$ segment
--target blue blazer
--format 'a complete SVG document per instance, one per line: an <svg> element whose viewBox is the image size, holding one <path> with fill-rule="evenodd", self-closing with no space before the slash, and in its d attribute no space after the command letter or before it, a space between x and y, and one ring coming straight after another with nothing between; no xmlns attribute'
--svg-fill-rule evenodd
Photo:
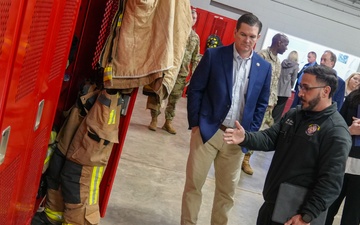
<svg viewBox="0 0 360 225"><path fill-rule="evenodd" d="M189 128L199 126L203 142L207 142L216 132L226 117L231 106L233 81L233 55L234 47L232 45L207 49L205 53L194 72L189 85L187 96L188 100L187 105ZM257 131L261 126L265 111L267 107L270 93L271 71L271 65L254 52L248 79L249 79L247 91L245 98L245 103L243 117L241 123L245 130L250 131Z"/></svg>

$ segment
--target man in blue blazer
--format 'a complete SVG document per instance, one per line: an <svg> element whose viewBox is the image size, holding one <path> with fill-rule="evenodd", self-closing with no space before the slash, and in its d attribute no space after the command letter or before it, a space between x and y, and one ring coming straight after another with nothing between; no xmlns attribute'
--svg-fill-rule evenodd
<svg viewBox="0 0 360 225"><path fill-rule="evenodd" d="M255 45L260 35L262 25L259 19L253 14L244 14L238 19L234 35L235 40L232 45L207 49L193 75L188 88L188 120L191 131L190 150L187 163L186 176L182 205L181 225L196 224L201 203L201 190L211 165L214 161L216 187L215 192L211 220L211 225L226 225L228 221L228 215L234 203L234 195L240 176L242 158L247 150L237 145L226 144L223 140L223 132L228 127L234 127L235 120L239 119L246 130L251 131L256 131L260 128L269 99L271 75L271 65L253 51Z"/></svg>

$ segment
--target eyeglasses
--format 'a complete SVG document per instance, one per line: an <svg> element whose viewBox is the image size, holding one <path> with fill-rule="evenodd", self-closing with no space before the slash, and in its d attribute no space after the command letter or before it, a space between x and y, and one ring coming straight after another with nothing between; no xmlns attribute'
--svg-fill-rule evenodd
<svg viewBox="0 0 360 225"><path fill-rule="evenodd" d="M314 89L320 88L324 88L327 86L319 86L313 87L303 86L301 83L299 86L298 84L298 89L304 91L302 92L307 92Z"/></svg>

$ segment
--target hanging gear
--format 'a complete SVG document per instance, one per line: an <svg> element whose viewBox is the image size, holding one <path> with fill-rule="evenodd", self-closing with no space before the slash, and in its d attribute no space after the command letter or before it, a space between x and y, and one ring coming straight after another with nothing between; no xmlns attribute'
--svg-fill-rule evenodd
<svg viewBox="0 0 360 225"><path fill-rule="evenodd" d="M206 47L209 48L215 48L220 46L224 46L223 45L221 41L220 37L215 34L211 34L207 39L206 43Z"/></svg>

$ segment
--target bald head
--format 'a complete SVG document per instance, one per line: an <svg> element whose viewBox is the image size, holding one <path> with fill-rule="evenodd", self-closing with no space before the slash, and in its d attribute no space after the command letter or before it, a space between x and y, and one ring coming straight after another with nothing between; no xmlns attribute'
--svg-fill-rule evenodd
<svg viewBox="0 0 360 225"><path fill-rule="evenodd" d="M271 51L276 55L277 54L283 54L287 49L288 43L289 45L289 40L287 36L286 35L281 33L277 33L277 34L273 36L272 41L272 43L270 47Z"/></svg>
<svg viewBox="0 0 360 225"><path fill-rule="evenodd" d="M272 39L272 45L276 45L279 41L285 41L287 40L288 42L288 39L286 35L281 33L278 33L274 35Z"/></svg>

